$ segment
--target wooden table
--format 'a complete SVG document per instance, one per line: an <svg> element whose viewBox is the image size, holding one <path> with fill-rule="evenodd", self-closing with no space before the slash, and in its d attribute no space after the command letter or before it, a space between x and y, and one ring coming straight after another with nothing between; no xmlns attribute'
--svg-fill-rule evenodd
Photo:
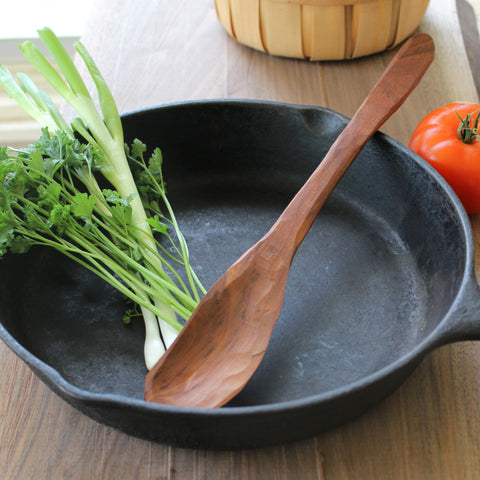
<svg viewBox="0 0 480 480"><path fill-rule="evenodd" d="M430 355L400 389L375 409L343 427L302 442L270 449L234 452L211 452L177 449L137 439L103 426L77 412L52 393L2 344L0 350L2 373L0 384L0 479L59 479L167 479L212 480L223 479L260 480L363 479L454 480L480 478L480 345L472 341L441 348ZM113 4L108 0L97 0L83 39L112 88L121 111L162 103L201 98L254 98L325 106L351 116L393 55L391 51L355 61L316 63L270 57L237 44L227 36L217 20L212 0L119 0ZM406 144L414 126L430 110L454 100L478 101L467 60L453 0L432 0L420 29L433 35L437 49L436 60L417 90L382 130ZM480 216L470 218L476 235L480 239Z"/></svg>

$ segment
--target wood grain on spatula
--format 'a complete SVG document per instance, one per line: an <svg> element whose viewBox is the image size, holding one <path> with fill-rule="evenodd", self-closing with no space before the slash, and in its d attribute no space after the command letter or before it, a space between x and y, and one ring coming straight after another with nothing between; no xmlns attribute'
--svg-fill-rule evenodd
<svg viewBox="0 0 480 480"><path fill-rule="evenodd" d="M432 39L425 33L410 38L398 52L362 105L332 146L322 161L267 234L232 265L207 293L173 344L145 378L145 399L152 402L198 408L215 408L225 404L242 389L259 365L266 351L273 328L282 307L285 287L293 257L326 200L366 142L399 107L419 82L433 60L434 46Z"/></svg>

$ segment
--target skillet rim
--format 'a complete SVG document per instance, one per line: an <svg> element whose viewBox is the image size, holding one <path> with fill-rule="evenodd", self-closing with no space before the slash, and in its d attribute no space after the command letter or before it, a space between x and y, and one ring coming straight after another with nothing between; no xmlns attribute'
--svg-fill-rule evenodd
<svg viewBox="0 0 480 480"><path fill-rule="evenodd" d="M174 413L188 416L217 417L238 417L262 414L271 414L307 408L349 395L368 388L396 371L406 367L416 359L421 360L429 351L438 345L442 330L454 311L461 305L465 293L474 281L474 253L473 234L468 216L455 192L435 169L418 155L393 138L378 130L375 137L406 154L439 184L449 200L458 218L463 230L465 257L462 280L449 309L431 332L412 349L388 365L360 379L328 391L296 399L258 405L238 406L228 406L217 409L182 407L152 403L118 394L92 392L76 386L69 382L53 367L44 362L34 355L14 338L0 322L0 337L9 348L26 363L49 388L73 403L77 402L87 407L100 406L104 408L109 406L124 407L138 411L156 413ZM193 107L200 108L205 105L255 107L264 107L276 109L307 110L320 110L347 123L349 118L327 107L304 105L276 101L240 99L217 99L180 101L136 109L123 113L120 117L132 117L157 110L180 109Z"/></svg>

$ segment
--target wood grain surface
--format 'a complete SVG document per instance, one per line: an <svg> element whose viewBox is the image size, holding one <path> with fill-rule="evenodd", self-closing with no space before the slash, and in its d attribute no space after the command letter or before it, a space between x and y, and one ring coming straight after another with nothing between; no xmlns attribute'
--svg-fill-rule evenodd
<svg viewBox="0 0 480 480"><path fill-rule="evenodd" d="M76 411L51 392L1 343L0 348L1 379L0 384L0 479L11 480L46 479L231 480L324 480L369 479L439 480L480 479L480 345L474 341L440 348L428 356L403 386L376 408L354 421L335 430L305 441L269 449L231 452L212 452L178 449L133 438L99 424ZM326 106L349 116L354 113L393 55L391 51L347 62L314 63L272 57L241 46L228 37L217 20L212 0L118 0L113 7L109 0L97 0L83 39L110 85L122 111L163 103L206 98L254 98ZM428 111L451 101L478 101L459 28L454 0L432 0L419 30L429 33L436 42L436 59L423 81L401 109L381 130L406 144L414 127ZM480 215L470 217L477 244L477 265L480 265Z"/></svg>

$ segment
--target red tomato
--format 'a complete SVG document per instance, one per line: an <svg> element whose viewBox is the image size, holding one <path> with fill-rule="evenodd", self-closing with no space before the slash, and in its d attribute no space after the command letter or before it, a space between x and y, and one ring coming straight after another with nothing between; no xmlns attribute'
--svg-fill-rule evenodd
<svg viewBox="0 0 480 480"><path fill-rule="evenodd" d="M414 131L409 143L409 148L418 154L433 166L444 178L454 190L468 213L471 214L480 212L480 142L477 133L480 111L480 105L471 103L451 103L430 113L419 124Z"/></svg>

